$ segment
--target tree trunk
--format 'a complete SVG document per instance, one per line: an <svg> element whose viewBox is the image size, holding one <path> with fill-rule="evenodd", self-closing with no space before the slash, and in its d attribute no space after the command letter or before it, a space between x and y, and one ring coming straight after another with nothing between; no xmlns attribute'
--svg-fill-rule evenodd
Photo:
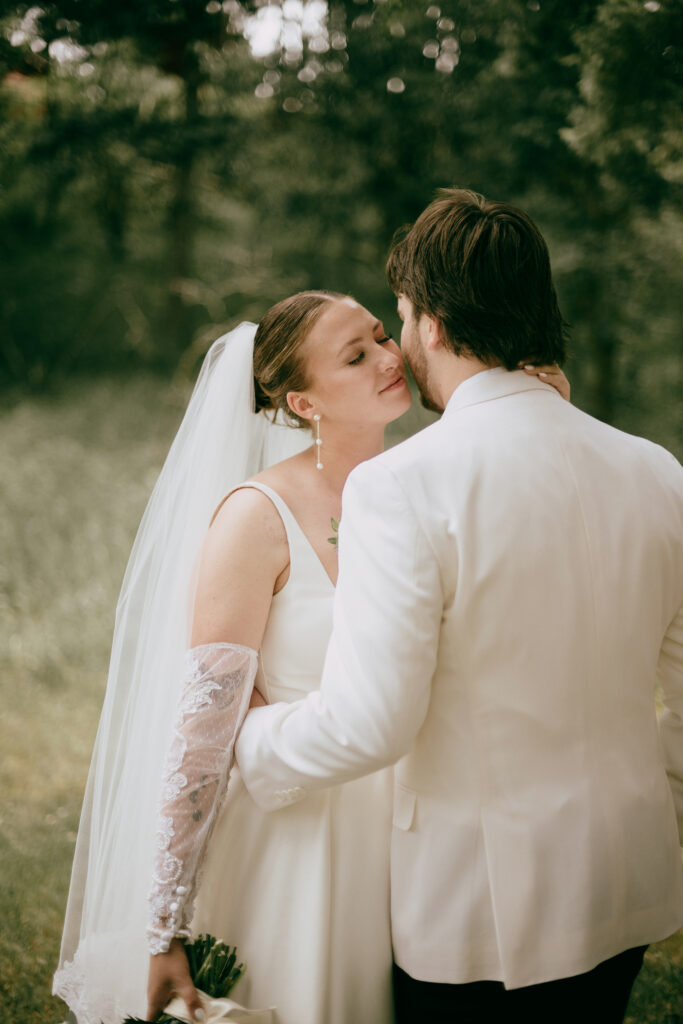
<svg viewBox="0 0 683 1024"><path fill-rule="evenodd" d="M596 374L594 389L594 404L595 415L602 421L610 424L614 422L616 410L616 385L618 341L616 337L609 329L605 329L603 324L598 324L598 329L596 335L593 339Z"/></svg>
<svg viewBox="0 0 683 1024"><path fill-rule="evenodd" d="M585 325L588 349L587 360L593 371L588 378L592 383L590 398L590 412L605 423L613 423L617 410L617 359L619 346L617 313L611 306L603 281L595 270L585 267L578 272L576 311L580 322Z"/></svg>

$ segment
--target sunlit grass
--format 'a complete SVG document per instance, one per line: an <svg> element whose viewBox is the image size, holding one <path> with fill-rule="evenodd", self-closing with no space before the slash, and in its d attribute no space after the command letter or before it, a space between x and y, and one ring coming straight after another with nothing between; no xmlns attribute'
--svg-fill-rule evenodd
<svg viewBox="0 0 683 1024"><path fill-rule="evenodd" d="M2 704L0 786L3 795L0 829L0 1003L12 1024L54 1024L64 1018L64 1004L50 996L51 974L55 967L81 800L105 682L114 607L135 529L179 418L180 407L169 398L169 387L154 378L72 385L56 398L25 401L0 416L0 472L3 512L0 522L0 700Z"/></svg>
<svg viewBox="0 0 683 1024"><path fill-rule="evenodd" d="M154 377L93 383L73 383L57 397L28 400L0 414L0 478L2 482L2 515L0 519L0 743L0 786L3 797L0 824L0 1001L2 1020L12 1024L56 1024L64 1018L64 1004L50 996L51 978L56 962L81 798L104 688L116 597L137 523L182 412L182 397ZM683 1024L679 993L683 985L683 935L652 948L632 999L628 1024ZM391 431L391 442L424 422L416 411Z"/></svg>

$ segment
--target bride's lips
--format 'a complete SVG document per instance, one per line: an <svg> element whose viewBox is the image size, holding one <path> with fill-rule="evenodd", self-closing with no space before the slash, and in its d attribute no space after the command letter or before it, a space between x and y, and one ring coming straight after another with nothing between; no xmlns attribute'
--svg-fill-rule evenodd
<svg viewBox="0 0 683 1024"><path fill-rule="evenodd" d="M401 386L405 385L405 378L401 375L397 375L397 377L393 379L391 383L384 388L378 393L383 393L392 390L394 390Z"/></svg>

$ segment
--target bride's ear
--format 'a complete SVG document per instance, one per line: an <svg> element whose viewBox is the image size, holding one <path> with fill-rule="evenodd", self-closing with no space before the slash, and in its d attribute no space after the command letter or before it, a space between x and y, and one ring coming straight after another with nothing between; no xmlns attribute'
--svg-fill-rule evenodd
<svg viewBox="0 0 683 1024"><path fill-rule="evenodd" d="M302 419L312 421L315 410L313 405L304 393L291 391L287 393L286 398L287 403L291 411L296 415Z"/></svg>

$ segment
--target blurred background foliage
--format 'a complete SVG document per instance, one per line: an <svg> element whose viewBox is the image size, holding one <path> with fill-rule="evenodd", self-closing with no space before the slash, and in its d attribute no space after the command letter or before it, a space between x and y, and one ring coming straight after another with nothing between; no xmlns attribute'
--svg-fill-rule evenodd
<svg viewBox="0 0 683 1024"><path fill-rule="evenodd" d="M683 241L683 133L681 129L683 6L678 0L445 0L438 3L392 0L223 0L62 0L37 6L5 2L0 5L0 233L0 387L17 392L50 389L70 375L140 370L190 372L212 339L241 318L257 319L268 304L301 287L328 287L348 291L392 323L394 303L383 281L382 265L394 230L417 215L440 186L457 184L517 203L530 212L549 239L563 311L573 327L572 379L578 404L602 418L683 452L683 347L678 317Z"/></svg>

